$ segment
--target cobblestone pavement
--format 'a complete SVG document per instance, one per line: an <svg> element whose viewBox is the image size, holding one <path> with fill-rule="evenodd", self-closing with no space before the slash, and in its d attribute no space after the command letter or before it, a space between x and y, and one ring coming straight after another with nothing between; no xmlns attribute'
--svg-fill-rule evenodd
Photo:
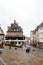
<svg viewBox="0 0 43 65"><path fill-rule="evenodd" d="M5 47L4 53L3 51L1 55L0 53L0 56L4 61L6 64L7 65L43 65L43 51L40 51L40 49L33 48L36 50L34 51L31 50L29 53L25 53L27 52L21 48L17 48L17 50L14 50L16 49L12 47L12 49L11 50L7 50L10 48Z"/></svg>
<svg viewBox="0 0 43 65"><path fill-rule="evenodd" d="M4 65L1 63L0 61L0 65Z"/></svg>

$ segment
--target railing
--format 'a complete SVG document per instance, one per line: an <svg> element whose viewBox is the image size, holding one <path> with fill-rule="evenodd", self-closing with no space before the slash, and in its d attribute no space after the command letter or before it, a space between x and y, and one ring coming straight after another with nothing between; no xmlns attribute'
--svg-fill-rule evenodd
<svg viewBox="0 0 43 65"><path fill-rule="evenodd" d="M9 41L9 42L13 41L17 42L15 41L22 42L26 42L28 40L2 40L6 42Z"/></svg>

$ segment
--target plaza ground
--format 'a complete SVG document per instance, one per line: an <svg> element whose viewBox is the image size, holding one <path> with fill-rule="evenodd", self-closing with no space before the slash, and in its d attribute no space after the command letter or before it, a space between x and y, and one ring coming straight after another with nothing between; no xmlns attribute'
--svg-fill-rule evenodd
<svg viewBox="0 0 43 65"><path fill-rule="evenodd" d="M5 63L7 65L43 65L43 49L39 49L37 48L31 47L31 51L28 53L26 53L25 49L21 48L17 48L17 50L15 50L15 47L12 47L10 51L8 46L7 48L5 45L5 49L4 47L2 54L0 54L0 58L2 58L2 59ZM34 48L35 51L33 51ZM0 61L1 61L1 60L0 59Z"/></svg>

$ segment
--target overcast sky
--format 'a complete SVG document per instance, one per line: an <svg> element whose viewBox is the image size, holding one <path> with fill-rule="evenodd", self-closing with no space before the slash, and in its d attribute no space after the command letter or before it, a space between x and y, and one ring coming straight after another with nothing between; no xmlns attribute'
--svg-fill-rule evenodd
<svg viewBox="0 0 43 65"><path fill-rule="evenodd" d="M29 36L30 36L30 31L36 28L36 26L40 24L42 21L43 23L43 0L0 0L0 22L1 26L4 31L5 34L7 30L7 26L11 26L9 25L14 22L14 18L16 20L19 25L23 28L24 33L24 35Z"/></svg>

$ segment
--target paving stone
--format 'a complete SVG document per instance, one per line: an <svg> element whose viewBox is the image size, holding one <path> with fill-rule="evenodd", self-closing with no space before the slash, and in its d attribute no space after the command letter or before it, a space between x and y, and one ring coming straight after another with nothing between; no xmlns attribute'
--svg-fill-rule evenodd
<svg viewBox="0 0 43 65"><path fill-rule="evenodd" d="M30 51L30 53L27 53L22 48L18 48L17 50L14 50L15 48L13 48L13 50L12 49L8 51L6 51L1 54L0 54L0 57L2 57L6 64L6 65L43 65L43 52L36 49L35 49L36 51L33 52L33 51ZM13 50L14 50L14 51ZM1 65L1 64L0 65Z"/></svg>

